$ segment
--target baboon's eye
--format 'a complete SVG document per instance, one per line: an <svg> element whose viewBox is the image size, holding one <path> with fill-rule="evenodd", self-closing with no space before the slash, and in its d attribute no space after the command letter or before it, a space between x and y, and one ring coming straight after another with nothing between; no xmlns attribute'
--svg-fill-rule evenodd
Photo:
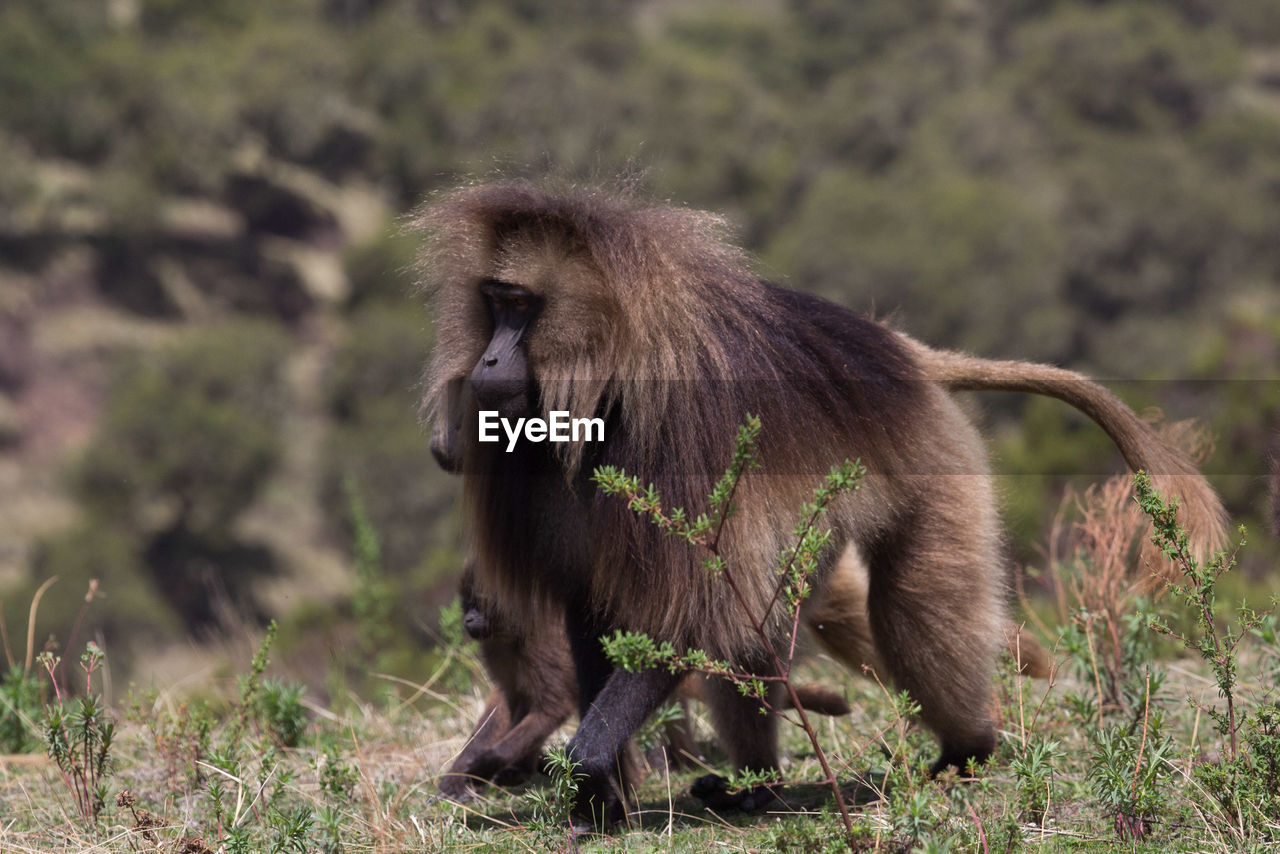
<svg viewBox="0 0 1280 854"><path fill-rule="evenodd" d="M511 302L512 307L519 312L523 312L527 310L528 306L528 300L522 297L516 297Z"/></svg>

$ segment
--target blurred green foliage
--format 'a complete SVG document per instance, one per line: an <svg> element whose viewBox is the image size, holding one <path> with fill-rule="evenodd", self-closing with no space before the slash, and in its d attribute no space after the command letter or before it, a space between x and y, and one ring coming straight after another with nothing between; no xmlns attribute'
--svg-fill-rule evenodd
<svg viewBox="0 0 1280 854"><path fill-rule="evenodd" d="M328 388L328 407L333 423L324 457L322 504L335 530L352 531L348 495L343 485L348 475L355 480L370 524L380 538L383 563L391 573L401 575L417 565L432 545L442 545L433 528L457 499L456 483L438 468L427 447L425 431L416 418L420 380L430 347L429 323L423 310L408 311L396 305L372 304L357 311L351 318L348 336L335 356Z"/></svg>
<svg viewBox="0 0 1280 854"><path fill-rule="evenodd" d="M180 626L196 633L219 622L221 608L255 615L253 581L273 570L273 559L265 547L243 539L235 523L256 501L279 460L282 448L283 366L288 341L276 327L258 320L199 330L179 343L126 358L119 368L98 430L72 474L73 489L84 511L80 523L43 539L33 555L38 578L58 575L61 595L48 597L40 609L41 638L52 634L65 640L82 604L75 595L96 578L110 594L94 606L93 626L139 641L164 637Z"/></svg>
<svg viewBox="0 0 1280 854"><path fill-rule="evenodd" d="M395 217L438 189L497 174L611 182L727 215L767 276L877 315L935 345L1066 364L1109 380L1163 380L1136 390L1131 402L1212 420L1220 454L1209 465L1237 518L1257 515L1266 433L1280 416L1280 284L1280 6L1272 0L997 0L981 3L808 0L559 0L282 0L132 0L88 5L67 0L17 0L0 6L0 322L25 330L56 307L59 262L71 249L90 252L93 295L115 310L183 325L187 341L171 350L126 355L94 438L70 478L84 518L35 550L37 572L60 572L68 589L100 575L140 603L139 624L180 624L169 579L221 575L247 585L277 560L238 525L279 478L289 418L323 435L303 477L330 540L354 556L342 481L356 479L399 605L397 625L423 627L421 589L440 587L459 564L454 482L435 469L415 415L432 322L411 290L416 238L398 234ZM1099 431L1056 403L984 396L998 468L1020 475L1005 487L1015 555L1031 559L1064 478L1121 468ZM321 362L315 389L285 389L280 374L290 360ZM5 366L34 364L15 344L0 344ZM5 388L29 382L18 367Z"/></svg>
<svg viewBox="0 0 1280 854"><path fill-rule="evenodd" d="M288 343L277 329L261 322L246 322L205 329L169 349L130 357L113 385L97 436L86 452L74 477L77 495L89 512L118 529L146 533L180 527L211 539L228 538L233 522L252 502L269 477L281 454L280 426L283 415L283 365Z"/></svg>

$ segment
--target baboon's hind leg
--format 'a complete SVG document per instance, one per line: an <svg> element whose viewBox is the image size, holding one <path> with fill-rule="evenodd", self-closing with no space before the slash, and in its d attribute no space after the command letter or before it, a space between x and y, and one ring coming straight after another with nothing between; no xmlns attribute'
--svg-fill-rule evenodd
<svg viewBox="0 0 1280 854"><path fill-rule="evenodd" d="M907 690L921 709L921 719L940 739L942 753L932 769L935 774L952 765L963 771L969 760L982 762L995 750L995 731L989 706L991 685L1004 621L1004 596L998 532L992 518L981 518L982 510L943 489L931 490L926 504L868 550L871 575L869 612L878 652L896 687Z"/></svg>

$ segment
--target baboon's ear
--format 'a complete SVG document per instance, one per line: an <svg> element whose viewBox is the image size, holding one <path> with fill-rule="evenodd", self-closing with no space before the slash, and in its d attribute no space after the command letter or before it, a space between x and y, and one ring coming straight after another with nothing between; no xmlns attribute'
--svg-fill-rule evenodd
<svg viewBox="0 0 1280 854"><path fill-rule="evenodd" d="M430 442L430 449L435 459L442 468L451 473L459 473L462 467L463 427L466 411L467 382L466 378L461 377L450 380L441 393L442 400L437 405L434 425Z"/></svg>

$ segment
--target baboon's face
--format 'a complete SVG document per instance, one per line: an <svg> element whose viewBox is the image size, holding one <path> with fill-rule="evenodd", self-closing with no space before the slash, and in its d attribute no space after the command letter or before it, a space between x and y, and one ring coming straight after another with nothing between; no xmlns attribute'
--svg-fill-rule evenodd
<svg viewBox="0 0 1280 854"><path fill-rule="evenodd" d="M586 354L598 352L614 333L612 319L619 316L616 291L609 287L584 246L571 235L555 229L528 226L510 234L500 242L485 277L477 284L491 323L490 343L471 374L471 385L481 409L499 408L503 416L532 414L538 403L534 384L551 376L562 376Z"/></svg>
<svg viewBox="0 0 1280 854"><path fill-rule="evenodd" d="M582 242L562 228L527 224L497 237L492 253L468 277L468 304L459 307L465 314L472 339L465 348L481 355L444 386L430 447L439 464L450 472L461 472L465 447L475 437L467 422L478 411L494 411L507 420L539 415L552 382L563 393L566 383L599 378L594 366L619 338L620 293L608 284ZM454 347L463 347L461 339L454 339Z"/></svg>
<svg viewBox="0 0 1280 854"><path fill-rule="evenodd" d="M462 621L464 630L472 640L482 640L491 636L493 629L492 624L475 589L473 568L469 565L464 571L460 580L459 593L460 604L463 612Z"/></svg>
<svg viewBox="0 0 1280 854"><path fill-rule="evenodd" d="M489 315L492 332L486 348L470 374L471 391L479 409L497 410L503 418L519 418L529 413L535 405L532 377L526 343L532 326L543 309L543 298L519 283L492 277L480 281L479 290Z"/></svg>

